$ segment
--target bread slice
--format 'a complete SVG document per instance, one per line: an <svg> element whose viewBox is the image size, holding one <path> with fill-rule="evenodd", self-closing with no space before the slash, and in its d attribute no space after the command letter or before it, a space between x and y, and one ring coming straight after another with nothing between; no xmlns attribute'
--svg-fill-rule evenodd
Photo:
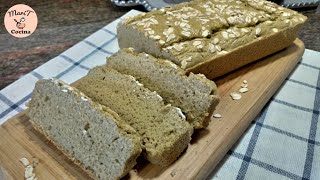
<svg viewBox="0 0 320 180"><path fill-rule="evenodd" d="M207 79L204 75L191 73L187 76L185 71L170 61L162 59L158 59L145 53L138 54L132 49L122 49L106 60L108 66L124 74L132 75L148 88L153 91L157 91L161 97L163 97L165 103L169 103L173 105L181 108L182 112L186 114L187 120L195 129L204 128L208 126L211 115L219 101L217 94L217 88L214 82Z"/></svg>
<svg viewBox="0 0 320 180"><path fill-rule="evenodd" d="M168 8L141 14L137 16L129 18L119 23L117 30L119 45L122 48L132 47L139 52L145 52L152 55L170 60L188 72L201 73L205 74L210 79L220 76L249 63L276 52L290 45L297 36L297 33L304 23L307 18L301 14L289 9L284 8L274 3L263 0L259 1L255 0L234 0L230 1L220 0L195 0L187 3L184 3Z"/></svg>
<svg viewBox="0 0 320 180"><path fill-rule="evenodd" d="M122 121L120 117L113 111L106 107L94 102L78 90L58 80L39 80L36 84L33 94L32 99L28 105L29 107L28 115L34 127L43 134L68 156L72 160L79 165L85 170L95 179L119 179L128 173L135 164L137 158L141 152L140 137L134 129Z"/></svg>
<svg viewBox="0 0 320 180"><path fill-rule="evenodd" d="M184 115L179 108L164 103L162 97L158 95L155 91L153 92L146 88L132 76L122 74L112 69L105 66L99 66L101 67L96 67L89 71L88 75L76 82L74 85L94 100L109 107L118 113L120 117L135 129L141 135L141 143L144 151L144 155L151 163L163 166L167 166L177 159L180 154L187 146L191 139L191 136L193 129L186 120Z"/></svg>

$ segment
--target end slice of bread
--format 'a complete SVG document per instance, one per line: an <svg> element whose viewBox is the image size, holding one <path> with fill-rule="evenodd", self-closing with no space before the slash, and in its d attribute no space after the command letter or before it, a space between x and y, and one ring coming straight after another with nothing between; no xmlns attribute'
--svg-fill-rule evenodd
<svg viewBox="0 0 320 180"><path fill-rule="evenodd" d="M179 108L164 103L163 99L154 90L153 92L146 88L132 76L122 74L117 71L106 66L101 66L92 69L85 77L74 83L75 86L86 94L95 101L100 103L109 107L119 114L119 116L135 129L141 136L141 144L144 150L144 155L151 163L163 166L167 166L176 160L181 153L188 145L191 139L191 134L193 133L193 129L186 120L184 115Z"/></svg>
<svg viewBox="0 0 320 180"><path fill-rule="evenodd" d="M185 71L172 62L164 59L158 59L146 53L137 53L131 48L127 49L125 48L120 50L112 56L107 59L107 66L108 66L124 74L131 75L135 77L148 88L153 91L157 91L164 99L165 103L170 103L173 105L181 108L182 112L186 114L187 120L195 129L205 128L209 125L210 117L219 101L217 93L217 88L214 82L208 79L203 74L195 74L191 73L187 76Z"/></svg>
<svg viewBox="0 0 320 180"><path fill-rule="evenodd" d="M136 163L136 158L141 154L140 137L132 127L122 121L120 117L115 112L104 106L94 102L88 97L78 90L59 80L41 80L36 83L31 102L30 100L28 115L34 127L43 134L68 156L72 160L90 174L90 176L96 179L119 179L128 173L128 172Z"/></svg>

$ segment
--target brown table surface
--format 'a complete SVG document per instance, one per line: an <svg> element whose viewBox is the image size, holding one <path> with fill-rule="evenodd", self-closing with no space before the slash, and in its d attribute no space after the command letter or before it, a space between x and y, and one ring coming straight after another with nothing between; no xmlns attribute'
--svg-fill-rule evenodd
<svg viewBox="0 0 320 180"><path fill-rule="evenodd" d="M129 11L131 8L121 8L113 6L109 0L92 0L88 1L70 0L60 0L52 1L32 0L26 3L36 11L38 18L38 26L36 31L29 37L20 39L11 36L6 30L2 22L0 28L0 90L16 80L23 75L27 73L56 56L83 39L114 20ZM299 11L308 17L307 23L299 34L299 38L303 40L307 48L313 50L320 51L320 8L316 9L304 9ZM17 0L13 0L0 3L0 18L3 22L4 13L12 6L22 2ZM141 11L142 8L135 8Z"/></svg>

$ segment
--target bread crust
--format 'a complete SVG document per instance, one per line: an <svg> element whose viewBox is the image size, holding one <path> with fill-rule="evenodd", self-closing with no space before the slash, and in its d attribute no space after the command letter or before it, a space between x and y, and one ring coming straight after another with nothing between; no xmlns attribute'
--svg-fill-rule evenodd
<svg viewBox="0 0 320 180"><path fill-rule="evenodd" d="M299 25L289 28L283 30L268 36L264 36L243 46L234 49L226 54L220 56L212 59L209 59L192 67L186 69L187 72L202 73L206 75L209 79L213 79L228 73L238 68L260 59L264 57L277 52L291 45L296 38L298 32L304 24L299 24Z"/></svg>

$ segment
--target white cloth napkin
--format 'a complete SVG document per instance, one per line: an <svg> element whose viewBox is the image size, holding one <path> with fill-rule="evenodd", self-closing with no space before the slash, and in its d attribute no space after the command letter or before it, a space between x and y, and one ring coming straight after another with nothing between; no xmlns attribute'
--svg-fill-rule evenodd
<svg viewBox="0 0 320 180"><path fill-rule="evenodd" d="M301 61L294 71L266 106L241 138L228 153L218 167L212 171L210 178L215 179L251 179L255 180L260 179L320 179L320 123L319 119L320 103L320 52L310 50L306 50ZM116 26L120 18L96 32L74 46L18 80L12 84L0 91L0 124L4 122L16 114L26 109L25 103L29 100L36 81L43 78L56 77L68 83L72 83L85 75L93 67L99 65L104 64L106 57L114 53L119 49L117 41L116 30ZM132 10L122 17L140 13L141 12Z"/></svg>

